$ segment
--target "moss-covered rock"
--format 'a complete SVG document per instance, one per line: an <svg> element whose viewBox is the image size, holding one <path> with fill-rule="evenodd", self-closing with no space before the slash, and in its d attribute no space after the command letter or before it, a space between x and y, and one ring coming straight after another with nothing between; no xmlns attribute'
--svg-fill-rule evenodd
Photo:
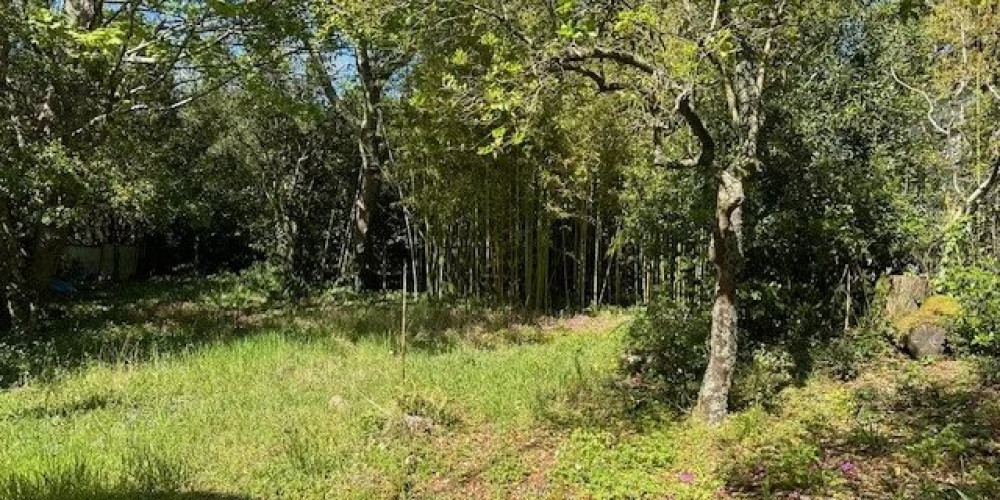
<svg viewBox="0 0 1000 500"><path fill-rule="evenodd" d="M944 354L947 342L948 330L954 319L961 315L961 306L955 299L942 295L935 295L926 299L917 310L891 318L896 343L914 357L939 356Z"/></svg>

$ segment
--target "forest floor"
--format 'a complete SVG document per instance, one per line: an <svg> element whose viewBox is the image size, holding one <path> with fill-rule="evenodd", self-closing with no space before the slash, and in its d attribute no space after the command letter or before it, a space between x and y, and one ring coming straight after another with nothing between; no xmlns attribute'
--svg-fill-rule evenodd
<svg viewBox="0 0 1000 500"><path fill-rule="evenodd" d="M615 380L628 313L619 311L558 319L523 317L506 310L419 301L408 310L410 341L405 360L398 348L400 296L361 300L333 294L293 306L269 301L241 279L137 285L110 295L98 293L60 306L60 317L40 341L0 347L0 499L158 498L179 499L324 498L726 498L737 497L822 498L997 498L1000 397L969 362L922 363L890 359L848 383L816 376L785 390L772 407L743 409L718 428L709 428L661 410L642 409Z"/></svg>

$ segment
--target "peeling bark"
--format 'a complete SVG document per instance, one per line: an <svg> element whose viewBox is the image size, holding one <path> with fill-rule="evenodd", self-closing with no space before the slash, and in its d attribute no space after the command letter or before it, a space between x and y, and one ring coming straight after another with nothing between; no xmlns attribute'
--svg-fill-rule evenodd
<svg viewBox="0 0 1000 500"><path fill-rule="evenodd" d="M717 193L716 224L711 239L709 257L715 268L717 279L709 343L710 347L708 363L699 394L695 414L712 424L720 422L728 412L728 398L737 353L738 337L738 315L736 298L738 278L743 259L743 225L742 214L744 198L743 182L739 172L741 165L737 162L722 172Z"/></svg>

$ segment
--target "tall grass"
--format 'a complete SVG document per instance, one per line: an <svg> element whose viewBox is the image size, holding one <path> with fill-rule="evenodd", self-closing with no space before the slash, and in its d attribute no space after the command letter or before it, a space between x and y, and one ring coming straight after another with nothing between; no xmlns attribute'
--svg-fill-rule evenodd
<svg viewBox="0 0 1000 500"><path fill-rule="evenodd" d="M487 426L503 433L539 422L538 399L558 391L563 380L577 372L579 363L604 371L614 362L617 340L607 334L607 321L595 331L569 331L556 324L541 324L508 311L485 310L466 305L451 307L419 301L407 313L417 342L408 355L406 381L402 381L400 359L393 351L398 318L392 299L325 299L296 304L259 301L236 280L160 291L141 288L121 295L99 296L66 307L67 315L47 335L52 350L58 354L39 362L50 368L23 374L23 382L0 394L0 498L101 498L117 495L241 494L251 497L321 498L386 497L413 487L416 476L428 477L434 441L450 432ZM406 427L417 417L426 419L426 432Z"/></svg>
<svg viewBox="0 0 1000 500"><path fill-rule="evenodd" d="M817 376L773 395L771 403L734 414L724 425L712 429L657 408L616 376L626 316L610 314L556 320L521 316L509 310L419 301L407 312L417 341L408 354L405 381L397 349L398 297L361 297L338 293L294 303L277 300L239 276L210 281L145 285L115 294L96 294L63 307L64 314L42 338L16 344L24 350L4 355L20 379L0 392L0 499L206 499L297 498L654 498L705 499L723 497L997 498L1000 494L1000 470L995 452L1000 446L1000 399L990 381L964 362L886 364L847 383Z"/></svg>

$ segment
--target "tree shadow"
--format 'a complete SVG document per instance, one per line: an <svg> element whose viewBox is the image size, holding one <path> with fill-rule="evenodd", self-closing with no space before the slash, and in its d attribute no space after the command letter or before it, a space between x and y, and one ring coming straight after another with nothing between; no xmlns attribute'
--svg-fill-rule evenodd
<svg viewBox="0 0 1000 500"><path fill-rule="evenodd" d="M915 362L903 362L901 367L866 378L851 385L852 411L848 421L812 427L804 438L796 442L777 442L771 449L752 454L744 467L738 466L731 470L727 482L734 490L746 495L789 495L838 491L860 498L1000 498L1000 398L997 388L984 383L979 376L955 373L962 362L944 361L923 367ZM802 461L788 460L801 452Z"/></svg>
<svg viewBox="0 0 1000 500"><path fill-rule="evenodd" d="M128 286L117 292L101 290L85 294L77 299L56 306L53 316L41 329L29 336L3 339L0 343L0 388L10 387L32 379L52 379L89 363L109 363L132 364L159 356L188 351L206 345L233 340L257 333L259 329L250 327L239 320L261 307L253 304L226 305L214 300L226 288L226 283L185 281L176 283L159 283Z"/></svg>
<svg viewBox="0 0 1000 500"><path fill-rule="evenodd" d="M894 384L876 383L864 384L856 390L857 408L854 426L831 436L831 452L849 457L858 457L856 491L875 489L898 495L916 495L924 497L962 497L997 498L1000 494L1000 466L997 459L1000 448L1000 402L996 388L982 383L978 377L970 379L955 378L953 362L943 362L914 372L904 372Z"/></svg>
<svg viewBox="0 0 1000 500"><path fill-rule="evenodd" d="M83 399L64 403L54 406L50 404L42 404L20 410L9 415L10 418L19 419L45 419L57 417L63 418L82 414L97 410L108 408L120 404L120 400L112 396L95 394ZM0 419L6 417L0 413Z"/></svg>
<svg viewBox="0 0 1000 500"><path fill-rule="evenodd" d="M512 308L495 307L467 302L441 302L422 298L408 303L406 315L407 342L409 348L435 353L447 352L463 343L469 343L481 348L487 348L509 344L540 343L548 339L540 333L544 317L536 313L522 311ZM337 332L350 341L355 342L368 339L383 340L394 344L398 342L402 326L402 299L398 294L393 296L366 297L319 303L307 302L296 307L290 319L300 326L298 333L308 338L318 330L326 332Z"/></svg>

